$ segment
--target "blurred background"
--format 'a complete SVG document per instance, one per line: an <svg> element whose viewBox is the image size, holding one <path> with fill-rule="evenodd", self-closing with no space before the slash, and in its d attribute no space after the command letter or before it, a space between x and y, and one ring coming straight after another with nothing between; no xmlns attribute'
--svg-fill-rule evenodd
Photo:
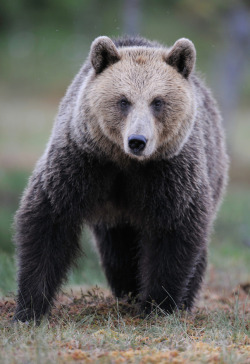
<svg viewBox="0 0 250 364"><path fill-rule="evenodd" d="M210 262L207 279L210 285L215 285L219 282L222 287L233 287L250 280L250 5L249 1L231 0L204 1L196 0L24 0L0 1L0 182L0 296L16 289L15 277L16 271L12 238L13 232L12 226L14 213L18 206L21 194L36 161L44 150L60 100L69 84L87 56L91 42L99 35L106 35L111 37L127 34L136 34L171 45L180 37L190 38L195 44L197 51L197 69L205 79L208 86L213 90L222 111L231 161L229 188L217 220L210 248ZM105 280L99 266L97 255L89 243L89 233L84 231L82 240L87 258L79 260L78 268L72 270L69 281L71 285L88 284L98 284L105 285Z"/></svg>

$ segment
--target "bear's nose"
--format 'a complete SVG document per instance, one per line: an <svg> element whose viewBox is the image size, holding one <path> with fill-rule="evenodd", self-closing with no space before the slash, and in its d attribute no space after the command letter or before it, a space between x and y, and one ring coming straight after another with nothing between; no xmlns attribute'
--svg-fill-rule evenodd
<svg viewBox="0 0 250 364"><path fill-rule="evenodd" d="M142 135L137 135L133 134L128 137L128 143L129 147L132 151L134 154L138 154L140 152L145 148L147 141L147 139Z"/></svg>

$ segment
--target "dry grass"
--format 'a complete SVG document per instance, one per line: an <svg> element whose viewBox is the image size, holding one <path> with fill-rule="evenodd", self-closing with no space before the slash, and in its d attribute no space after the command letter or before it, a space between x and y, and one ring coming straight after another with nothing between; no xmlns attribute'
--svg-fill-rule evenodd
<svg viewBox="0 0 250 364"><path fill-rule="evenodd" d="M125 302L118 302L110 296L108 291L94 288L87 292L72 292L60 295L49 319L43 321L40 327L19 323L12 326L10 322L13 315L15 304L13 298L7 298L0 303L1 330L0 345L1 356L0 363L69 363L73 362L84 363L212 363L250 363L250 303L248 298L250 285L244 284L226 292L222 287L213 288L211 292L209 283L205 288L198 305L192 313L178 312L169 316L159 314L158 309L147 318L143 318L138 315L136 307Z"/></svg>

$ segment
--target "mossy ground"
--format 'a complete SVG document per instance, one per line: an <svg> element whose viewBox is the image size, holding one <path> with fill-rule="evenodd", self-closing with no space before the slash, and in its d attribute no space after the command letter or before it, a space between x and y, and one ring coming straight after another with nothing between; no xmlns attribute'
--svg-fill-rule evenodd
<svg viewBox="0 0 250 364"><path fill-rule="evenodd" d="M211 285L207 282L195 309L192 313L178 312L172 315L164 315L158 307L149 317L141 317L138 313L136 306L125 301L117 301L111 296L109 291L95 287L87 291L70 291L60 294L49 318L44 320L38 328L31 324L19 323L12 326L11 322L15 305L13 298L5 298L0 303L0 350L1 354L0 363L69 363L73 362L86 363L249 363L250 353L250 305L249 296L250 284L243 284L230 290L219 286ZM216 271L212 275L216 280Z"/></svg>

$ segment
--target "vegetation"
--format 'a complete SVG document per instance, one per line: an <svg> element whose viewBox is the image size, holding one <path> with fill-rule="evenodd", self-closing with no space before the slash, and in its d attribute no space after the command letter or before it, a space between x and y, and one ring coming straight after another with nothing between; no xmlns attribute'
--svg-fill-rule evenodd
<svg viewBox="0 0 250 364"><path fill-rule="evenodd" d="M80 292L61 295L50 319L44 321L40 327L20 323L10 326L9 321L12 316L14 305L13 300L9 299L0 303L0 311L2 318L0 347L2 355L0 362L5 363L35 362L44 363L70 363L75 361L83 363L169 363L247 363L250 355L249 323L250 313L246 291L249 287L240 287L234 291L221 294L218 287L212 294L208 288L204 294L200 306L191 314L181 312L168 316L163 315L158 308L148 317L140 317L133 306L129 305L125 302L117 302L103 291L96 288L84 294Z"/></svg>

